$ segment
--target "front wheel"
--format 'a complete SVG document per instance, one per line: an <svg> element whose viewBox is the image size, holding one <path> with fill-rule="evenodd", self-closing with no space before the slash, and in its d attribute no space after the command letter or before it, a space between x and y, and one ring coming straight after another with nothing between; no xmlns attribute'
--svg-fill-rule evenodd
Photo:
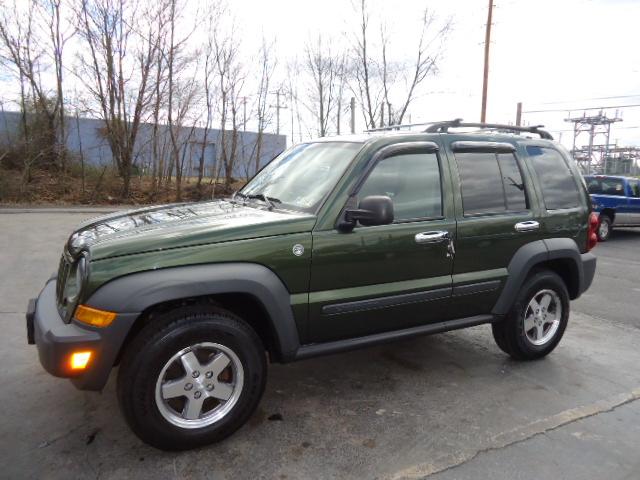
<svg viewBox="0 0 640 480"><path fill-rule="evenodd" d="M554 272L547 270L539 270L530 276L524 284L512 308L505 319L492 325L492 330L495 341L501 349L512 357L519 360L531 360L543 357L550 353L558 344L562 337L567 326L570 306L568 292L564 281Z"/></svg>
<svg viewBox="0 0 640 480"><path fill-rule="evenodd" d="M195 306L178 309L155 319L140 332L128 347L122 360L118 380L118 395L121 408L130 427L146 443L164 450L184 450L222 440L241 426L256 408L264 390L266 378L266 360L263 346L256 334L246 323L232 313L209 306L199 307Z"/></svg>

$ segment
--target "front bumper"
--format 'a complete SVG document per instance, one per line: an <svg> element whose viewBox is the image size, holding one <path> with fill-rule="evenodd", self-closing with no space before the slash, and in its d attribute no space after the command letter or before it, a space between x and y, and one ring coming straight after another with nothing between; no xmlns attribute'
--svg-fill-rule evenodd
<svg viewBox="0 0 640 480"><path fill-rule="evenodd" d="M138 314L119 314L111 326L104 328L97 328L83 325L75 322L65 323L58 313L55 296L55 279L51 279L47 283L37 299L30 299L26 316L28 343L37 345L40 363L47 372L57 377L70 378L76 387L82 390L102 390L108 379L109 374L128 332ZM92 351L92 357L85 370L78 371L71 370L70 360L73 352L88 350Z"/></svg>

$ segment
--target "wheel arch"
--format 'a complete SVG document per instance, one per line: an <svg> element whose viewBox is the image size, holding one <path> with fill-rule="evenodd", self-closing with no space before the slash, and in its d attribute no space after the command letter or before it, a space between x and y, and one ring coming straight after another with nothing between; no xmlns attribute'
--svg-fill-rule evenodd
<svg viewBox="0 0 640 480"><path fill-rule="evenodd" d="M521 287L533 269L547 268L560 276L566 285L571 300L577 299L588 286L584 274L583 263L580 251L575 241L570 238L553 238L531 242L521 247L512 258L507 268L509 275L501 293L492 311L493 315L504 315L509 312Z"/></svg>
<svg viewBox="0 0 640 480"><path fill-rule="evenodd" d="M608 207L603 209L602 209L599 214L601 216L606 216L610 218L611 220L612 226L614 222L616 214L615 209Z"/></svg>
<svg viewBox="0 0 640 480"><path fill-rule="evenodd" d="M137 315L120 347L116 362L129 342L155 315L180 306L199 303L209 303L229 310L244 318L258 333L271 357L277 361L285 361L293 357L299 346L298 332L290 302L290 293L277 275L266 267L258 264L244 263L225 263L219 264L195 265L140 272L115 279L99 288L86 302L89 306L105 310Z"/></svg>

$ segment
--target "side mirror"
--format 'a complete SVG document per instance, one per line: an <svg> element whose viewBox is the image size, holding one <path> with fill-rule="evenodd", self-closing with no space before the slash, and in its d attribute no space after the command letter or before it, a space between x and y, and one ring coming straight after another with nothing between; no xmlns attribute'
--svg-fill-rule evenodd
<svg viewBox="0 0 640 480"><path fill-rule="evenodd" d="M393 201L387 196L377 196L368 196L362 199L359 204L357 209L346 209L344 215L345 221L353 228L357 222L364 226L384 225L393 223L394 219Z"/></svg>

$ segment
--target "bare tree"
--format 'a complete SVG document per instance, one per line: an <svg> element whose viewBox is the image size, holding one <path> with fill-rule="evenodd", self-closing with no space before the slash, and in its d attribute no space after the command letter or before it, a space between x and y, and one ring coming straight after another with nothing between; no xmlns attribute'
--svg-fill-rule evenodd
<svg viewBox="0 0 640 480"><path fill-rule="evenodd" d="M156 22L157 17L165 15L167 4L163 2L144 4L139 0L126 3L122 0L80 0L77 13L79 34L85 43L85 48L80 49L78 57L81 68L78 77L96 104L96 114L105 122L104 135L109 145L116 165L123 182L122 197L128 198L130 190L130 182L135 158L134 149L142 120L152 102L154 92L152 66L156 59L162 33Z"/></svg>
<svg viewBox="0 0 640 480"><path fill-rule="evenodd" d="M342 54L335 54L319 34L317 40L306 45L304 68L311 78L311 84L309 88L309 102L308 107L317 122L319 136L327 136L330 120L335 117L341 105L342 81L344 74L346 56Z"/></svg>
<svg viewBox="0 0 640 480"><path fill-rule="evenodd" d="M192 119L188 127L189 115L197 97L198 88L195 75L185 75L180 78L176 76L176 71L188 71L194 62L194 58L187 49L187 42L192 32L190 32L176 39L176 31L180 27L181 11L185 6L184 2L176 0L169 0L169 29L167 50L165 54L167 67L167 92L168 96L167 109L167 119L169 134L171 142L171 165L175 166L176 180L176 200L181 202L182 194L182 183L187 147L193 136L196 122Z"/></svg>
<svg viewBox="0 0 640 480"><path fill-rule="evenodd" d="M63 172L66 168L66 136L65 100L63 86L63 53L65 45L72 36L74 32L68 28L65 29L62 24L62 17L63 13L62 0L38 0L38 6L40 11L41 17L46 24L49 38L49 44L47 50L52 60L55 72L56 86L56 94L57 132L58 136L57 147L57 156Z"/></svg>
<svg viewBox="0 0 640 480"><path fill-rule="evenodd" d="M451 28L451 19L439 23L434 13L425 8L420 19L419 32L417 44L406 51L413 51L411 60L397 58L392 62L389 54L390 40L386 25L380 25L380 60L376 61L371 49L370 34L370 18L367 8L367 0L360 0L358 11L359 25L353 48L354 80L352 87L353 92L363 107L363 113L366 125L370 128L402 122L412 102L416 96L416 91L428 76L437 72L437 64L444 51L444 43ZM392 98L397 106L394 112Z"/></svg>
<svg viewBox="0 0 640 480"><path fill-rule="evenodd" d="M219 139L220 147L220 160L217 170L218 177L223 166L225 175L225 187L230 187L233 177L233 170L237 158L239 133L239 112L242 93L246 78L246 73L240 56L239 42L232 33L227 34L220 29L214 32L213 38L214 58L220 98L219 103L220 125L221 129ZM231 131L227 130L230 122ZM234 28L232 24L231 33Z"/></svg>
<svg viewBox="0 0 640 480"><path fill-rule="evenodd" d="M257 131L256 140L250 158L255 158L255 166L254 173L259 170L265 131L272 119L271 112L268 107L268 96L276 63L272 53L273 44L268 42L264 36L263 37L259 55L260 75L260 79L255 98L256 102L255 106L257 125ZM247 177L249 176L247 171Z"/></svg>
<svg viewBox="0 0 640 480"><path fill-rule="evenodd" d="M60 3L56 0L46 4L41 0L30 0L25 4L19 4L14 0L13 4L2 9L0 17L0 63L12 71L20 83L20 105L22 116L23 139L26 145L37 143L40 150L36 154L38 158L48 164L64 168L64 133L59 133L63 126L64 102L62 86L62 52L64 41L60 28ZM54 58L57 82L57 87L55 91L50 90L43 78L49 67L47 60L50 56ZM28 112L45 120L44 125L40 124L38 131L30 131ZM53 19L47 20L51 26L51 36L43 35L42 22L49 12L53 15ZM50 5L48 13L43 10L43 5ZM38 135L38 142L33 141L32 134Z"/></svg>
<svg viewBox="0 0 640 480"><path fill-rule="evenodd" d="M200 55L205 58L202 71L202 82L204 97L204 105L205 109L204 116L203 132L200 141L200 149L198 163L198 171L197 188L200 195L202 195L202 181L205 174L206 156L207 148L210 144L209 139L210 132L213 126L215 105L218 99L218 89L216 54L216 39L220 26L222 16L228 12L225 3L216 3L210 5L205 14L205 18L207 18L207 38L204 50ZM215 175L216 160L214 157L211 172L211 178Z"/></svg>

